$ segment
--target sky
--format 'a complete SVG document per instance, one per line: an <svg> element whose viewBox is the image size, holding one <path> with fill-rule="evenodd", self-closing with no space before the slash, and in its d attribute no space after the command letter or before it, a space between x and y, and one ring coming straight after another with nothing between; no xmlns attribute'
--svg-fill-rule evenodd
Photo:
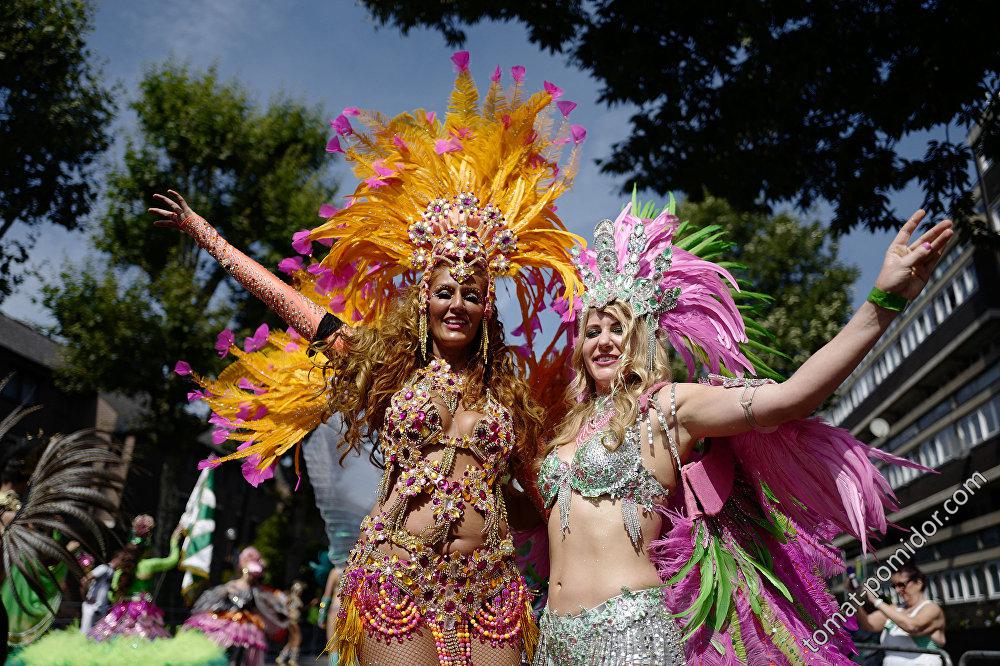
<svg viewBox="0 0 1000 666"><path fill-rule="evenodd" d="M112 0L99 3L88 45L102 66L106 80L119 84L121 114L114 127L119 142L106 159L109 164L120 154L121 137L134 130L134 118L125 106L136 97L137 85L147 68L172 58L199 70L215 65L224 79L235 78L251 90L261 104L281 92L324 109L332 119L345 105L378 110L389 115L420 107L443 111L455 77L449 57L453 51L435 31L415 30L405 37L392 27L378 27L362 7L344 0L179 0L164 3L147 0ZM531 90L541 89L543 80L553 81L565 90L564 98L579 103L571 118L588 129L583 162L573 189L559 201L559 214L570 229L588 238L596 222L617 212L625 198L619 193L624 181L600 173L593 159L609 154L611 145L628 137L630 107L609 108L598 103L599 84L587 74L567 65L565 56L549 54L530 44L522 25L490 23L468 29L465 48L471 52L471 73L483 89L497 63L508 72L513 64L527 67L526 83ZM97 257L88 247L87 233L42 227L28 267L44 279L57 275L62 266ZM893 233L857 230L841 239L841 257L863 269L853 294L855 303L861 303L874 279ZM37 300L40 280L31 276L0 308L7 315L42 327L54 322ZM892 200L902 215L916 209L921 195L912 187ZM343 195L353 188L347 168L339 161L335 166ZM820 206L802 216L829 222L831 209ZM923 152L923 136L909 142L915 152ZM304 220L303 227L315 226L317 220Z"/></svg>

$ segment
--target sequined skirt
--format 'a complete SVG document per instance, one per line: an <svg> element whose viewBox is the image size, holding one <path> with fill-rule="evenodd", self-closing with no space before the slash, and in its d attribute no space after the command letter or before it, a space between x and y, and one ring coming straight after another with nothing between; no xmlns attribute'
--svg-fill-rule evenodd
<svg viewBox="0 0 1000 666"><path fill-rule="evenodd" d="M100 641L110 639L115 636L137 636L148 639L170 638L170 633L166 630L163 620L163 611L153 602L150 594L144 592L116 603L99 623L92 627L88 634L90 638Z"/></svg>
<svg viewBox="0 0 1000 666"><path fill-rule="evenodd" d="M539 643L534 656L533 666L672 666L685 664L681 635L676 621L671 617L664 603L662 586L633 592L624 587L622 594L575 615L562 615L545 610L541 616Z"/></svg>

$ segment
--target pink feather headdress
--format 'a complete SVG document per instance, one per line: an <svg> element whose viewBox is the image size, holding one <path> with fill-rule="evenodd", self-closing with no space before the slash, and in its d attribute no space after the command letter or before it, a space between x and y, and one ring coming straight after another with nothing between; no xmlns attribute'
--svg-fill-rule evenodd
<svg viewBox="0 0 1000 666"><path fill-rule="evenodd" d="M613 301L627 302L637 317L645 317L650 336L650 362L657 338L664 337L681 356L693 374L700 364L717 374L723 366L733 373L754 372L753 366L738 346L748 340L743 318L730 292L730 287L738 291L737 282L725 268L678 247L672 241L681 222L674 213L673 202L652 219L648 206L639 212L634 201L626 205L616 220L604 219L595 228L593 247L589 249L575 248L575 260L585 286L584 309L604 307Z"/></svg>

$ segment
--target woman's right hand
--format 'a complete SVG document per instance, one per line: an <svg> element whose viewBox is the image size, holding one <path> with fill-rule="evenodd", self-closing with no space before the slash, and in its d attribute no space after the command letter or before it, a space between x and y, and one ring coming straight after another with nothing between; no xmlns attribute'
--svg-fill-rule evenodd
<svg viewBox="0 0 1000 666"><path fill-rule="evenodd" d="M149 212L161 217L161 219L155 220L153 224L158 227L179 229L183 230L183 224L186 219L195 214L181 195L177 192L173 190L167 190L171 197L166 196L158 193L153 194L153 198L158 199L164 203L170 209L156 208L152 207L148 209Z"/></svg>

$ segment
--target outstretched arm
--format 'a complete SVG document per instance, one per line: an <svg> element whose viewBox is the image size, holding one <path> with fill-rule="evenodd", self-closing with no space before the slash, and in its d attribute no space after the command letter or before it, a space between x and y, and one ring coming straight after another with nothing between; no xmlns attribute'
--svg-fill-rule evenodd
<svg viewBox="0 0 1000 666"><path fill-rule="evenodd" d="M262 301L307 340L314 340L325 310L287 284L258 263L231 245L203 218L193 211L177 191L167 190L171 197L160 194L153 194L170 209L150 208L150 212L162 217L153 223L157 226L179 229L193 238L200 247L204 249L245 288Z"/></svg>
<svg viewBox="0 0 1000 666"><path fill-rule="evenodd" d="M744 394L742 390L692 384L678 386L678 421L695 438L732 435L749 430L751 426L768 427L811 415L853 371L877 341L898 313L866 301L840 332L828 343L814 354L785 382L761 386ZM950 220L940 222L911 244L910 239L925 213L918 210L904 225L888 249L875 286L884 292L911 300L917 296L927 283L944 247L953 234ZM746 400L745 394L753 400L749 412L739 403Z"/></svg>
<svg viewBox="0 0 1000 666"><path fill-rule="evenodd" d="M147 580L157 573L170 570L176 567L180 558L180 550L179 545L181 536L183 532L179 526L171 536L169 554L163 558L148 558L138 561L136 568L136 578L142 580Z"/></svg>

